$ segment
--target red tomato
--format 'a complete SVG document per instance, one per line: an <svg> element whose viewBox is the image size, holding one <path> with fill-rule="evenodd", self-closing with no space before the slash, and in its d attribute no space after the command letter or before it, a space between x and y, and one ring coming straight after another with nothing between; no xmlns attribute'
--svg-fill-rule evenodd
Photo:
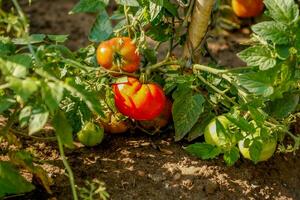
<svg viewBox="0 0 300 200"><path fill-rule="evenodd" d="M264 7L263 0L232 0L232 7L234 12L237 16L242 18L255 17L261 14L263 10Z"/></svg>
<svg viewBox="0 0 300 200"><path fill-rule="evenodd" d="M140 55L138 54L136 46L130 38L126 37L117 37L110 40L100 43L100 44L97 49L96 55L98 63L98 64L107 69L114 71L123 71L131 73L136 71L138 69L140 62Z"/></svg>
<svg viewBox="0 0 300 200"><path fill-rule="evenodd" d="M160 114L164 108L166 99L165 95L162 89L159 85L153 83L147 84L142 84L137 78L128 77L128 81L124 83L113 84L113 88L114 94L115 104L120 113L133 119L140 120L151 120L160 115Z"/></svg>
<svg viewBox="0 0 300 200"><path fill-rule="evenodd" d="M152 120L142 121L141 120L141 124L144 128L149 129L158 129L162 128L166 126L170 120L172 112L172 102L168 99L166 99L166 102L163 110L160 115Z"/></svg>

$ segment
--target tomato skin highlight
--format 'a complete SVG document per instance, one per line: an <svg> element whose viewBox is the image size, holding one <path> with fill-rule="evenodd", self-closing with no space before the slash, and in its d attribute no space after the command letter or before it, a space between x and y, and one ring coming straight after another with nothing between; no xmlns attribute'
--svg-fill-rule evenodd
<svg viewBox="0 0 300 200"><path fill-rule="evenodd" d="M164 108L166 99L165 95L161 87L155 83L143 84L136 78L128 77L128 81L124 83L117 83L112 85L113 90L114 94L115 104L120 113L133 119L138 120L151 120L160 115L160 114Z"/></svg>
<svg viewBox="0 0 300 200"><path fill-rule="evenodd" d="M159 129L165 127L169 123L172 113L172 102L168 99L166 99L166 102L163 110L160 115L152 120L150 120L140 121L140 125L141 124L143 128L150 129Z"/></svg>
<svg viewBox="0 0 300 200"><path fill-rule="evenodd" d="M255 17L259 16L262 12L264 8L263 0L232 0L232 7L234 12L238 17L242 18L246 18Z"/></svg>
<svg viewBox="0 0 300 200"><path fill-rule="evenodd" d="M275 153L277 145L277 142L275 138L270 138L266 143L265 141L261 144L263 144L259 159L256 161L259 162L265 161L272 157L273 154ZM244 140L243 140L238 143L238 145L239 149L244 158L251 160L250 152L249 148L244 147Z"/></svg>
<svg viewBox="0 0 300 200"><path fill-rule="evenodd" d="M219 137L218 135L222 134L222 132L218 132L217 128L216 119L222 124L226 130L231 123L226 117L221 115L213 119L206 127L204 133L205 142L212 145L221 146L221 142Z"/></svg>
<svg viewBox="0 0 300 200"><path fill-rule="evenodd" d="M110 39L112 40L105 41L99 44L99 45L96 52L96 56L98 64L103 67L110 70L119 72L120 71L131 73L135 72L139 67L140 61L140 56L137 52L137 47L129 37L117 37L115 38Z"/></svg>

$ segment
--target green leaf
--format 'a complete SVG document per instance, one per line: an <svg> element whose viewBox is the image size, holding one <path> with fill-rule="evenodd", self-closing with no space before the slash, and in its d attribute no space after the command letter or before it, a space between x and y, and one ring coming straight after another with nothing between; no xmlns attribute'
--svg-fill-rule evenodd
<svg viewBox="0 0 300 200"><path fill-rule="evenodd" d="M253 160L255 164L256 163L257 163L260 158L260 155L262 151L263 145L261 141L257 139L254 139L250 145L249 149L251 160Z"/></svg>
<svg viewBox="0 0 300 200"><path fill-rule="evenodd" d="M253 46L255 47L250 47L244 50L237 55L242 59L242 60L246 62L248 66L259 66L260 70L266 70L272 68L276 65L276 59L272 57L272 53L267 47L263 46Z"/></svg>
<svg viewBox="0 0 300 200"><path fill-rule="evenodd" d="M238 84L242 86L248 90L250 92L255 94L256 95L261 95L265 97L272 95L274 91L273 84L273 78L274 78L272 73L267 71L261 71L257 72L253 72L242 74L240 74L237 78Z"/></svg>
<svg viewBox="0 0 300 200"><path fill-rule="evenodd" d="M16 48L14 44L10 41L6 41L2 40L1 39L0 37L0 55L5 55L10 54L14 52Z"/></svg>
<svg viewBox="0 0 300 200"><path fill-rule="evenodd" d="M134 7L138 7L139 5L138 1L136 0L116 0L116 2L117 4L129 6Z"/></svg>
<svg viewBox="0 0 300 200"><path fill-rule="evenodd" d="M8 162L0 161L0 198L1 198L7 195L18 194L26 193L31 191L35 189L35 187L24 179L17 170L14 165L13 165Z"/></svg>
<svg viewBox="0 0 300 200"><path fill-rule="evenodd" d="M65 115L62 111L58 110L54 116L52 122L52 124L56 132L57 136L58 137L59 137L64 145L69 148L73 148L74 147L73 143L72 128L69 123Z"/></svg>
<svg viewBox="0 0 300 200"><path fill-rule="evenodd" d="M29 124L29 135L31 135L39 131L44 127L47 122L49 114L49 112L43 107L36 107L38 108L33 108L30 119Z"/></svg>
<svg viewBox="0 0 300 200"><path fill-rule="evenodd" d="M205 160L208 159L212 159L216 157L221 153L221 149L216 146L204 143L194 143L196 144L192 144L184 148L188 153L192 155Z"/></svg>
<svg viewBox="0 0 300 200"><path fill-rule="evenodd" d="M182 139L192 128L198 120L199 116L203 112L204 108L203 109L203 104L205 101L204 97L200 94L196 94L194 95L191 90L191 92L187 93L183 93L183 95L177 96L174 101L172 111L175 129L175 141L178 141Z"/></svg>
<svg viewBox="0 0 300 200"><path fill-rule="evenodd" d="M87 12L92 13L99 12L99 11L104 9L107 4L108 4L109 0L80 0L73 8L70 12L70 14L76 13L80 13Z"/></svg>
<svg viewBox="0 0 300 200"><path fill-rule="evenodd" d="M269 103L268 108L270 114L275 117L280 119L286 117L294 111L299 103L299 94L284 94L282 99L277 99Z"/></svg>
<svg viewBox="0 0 300 200"><path fill-rule="evenodd" d="M228 166L232 166L240 157L239 149L236 147L234 147L229 150L231 151L226 151L224 154L223 158L225 162Z"/></svg>
<svg viewBox="0 0 300 200"><path fill-rule="evenodd" d="M0 96L0 114L1 114L12 106L15 102L15 100L8 97L2 96Z"/></svg>
<svg viewBox="0 0 300 200"><path fill-rule="evenodd" d="M287 24L289 24L294 21L298 19L299 13L298 7L294 0L264 0L264 4L265 4L268 10L268 14L276 21L281 22Z"/></svg>
<svg viewBox="0 0 300 200"><path fill-rule="evenodd" d="M151 26L149 30L148 30L146 34L152 39L156 41L163 42L167 41L172 35L170 30L171 30L168 24L161 23L155 26Z"/></svg>
<svg viewBox="0 0 300 200"><path fill-rule="evenodd" d="M286 25L278 22L272 21L265 21L267 22L262 22L257 24L253 26L252 27L253 32L254 32L261 37L266 40L272 41L273 43L278 44L288 44L290 39Z"/></svg>
<svg viewBox="0 0 300 200"><path fill-rule="evenodd" d="M33 34L28 37L24 38L17 38L13 40L14 44L21 45L34 44L43 42L46 36L47 35L41 34Z"/></svg>
<svg viewBox="0 0 300 200"><path fill-rule="evenodd" d="M51 112L54 113L59 106L59 104L63 97L64 91L64 87L59 84L50 82L46 84L43 84L42 91L42 96L45 103Z"/></svg>
<svg viewBox="0 0 300 200"><path fill-rule="evenodd" d="M170 13L174 16L178 16L177 9L177 7L168 0L149 0L156 4L163 7Z"/></svg>
<svg viewBox="0 0 300 200"><path fill-rule="evenodd" d="M254 126L247 121L247 120L242 117L238 116L237 118L230 115L226 115L226 118L238 127L243 131L250 133L255 133L256 130Z"/></svg>
<svg viewBox="0 0 300 200"><path fill-rule="evenodd" d="M69 35L47 35L48 38L52 41L60 43L63 43L68 39Z"/></svg>
<svg viewBox="0 0 300 200"><path fill-rule="evenodd" d="M90 32L89 36L89 40L93 42L99 42L108 39L113 32L113 30L111 22L107 13L103 8L98 15L94 24Z"/></svg>
<svg viewBox="0 0 300 200"><path fill-rule="evenodd" d="M11 75L16 76L14 77L22 78L26 77L29 68L31 68L32 64L32 60L30 56L25 54L17 54L19 55L9 56L6 62L6 68L10 71Z"/></svg>
<svg viewBox="0 0 300 200"><path fill-rule="evenodd" d="M191 141L203 135L206 127L209 123L209 122L216 116L211 113L207 114L208 113L203 113L200 117L198 121L193 127L189 133L187 139L189 141Z"/></svg>
<svg viewBox="0 0 300 200"><path fill-rule="evenodd" d="M96 97L97 97L97 94L94 93L86 90L83 86L76 84L74 79L70 78L69 77L66 81L66 83L68 85L63 86L75 96L81 98L91 111L95 112L100 115L103 116L104 116L103 111L102 113L102 108L99 101Z"/></svg>
<svg viewBox="0 0 300 200"><path fill-rule="evenodd" d="M20 112L19 117L19 121L20 125L22 128L28 125L32 111L32 106L27 106L23 108Z"/></svg>
<svg viewBox="0 0 300 200"><path fill-rule="evenodd" d="M11 89L13 89L17 95L18 95L22 98L25 103L31 95L38 89L37 81L32 78L27 78L23 80L17 78L11 77L10 78L9 76L8 81L10 85Z"/></svg>
<svg viewBox="0 0 300 200"><path fill-rule="evenodd" d="M260 112L257 108L258 107L254 107L249 105L248 108L249 111L251 116L258 125L262 125L265 121L267 116L266 116Z"/></svg>

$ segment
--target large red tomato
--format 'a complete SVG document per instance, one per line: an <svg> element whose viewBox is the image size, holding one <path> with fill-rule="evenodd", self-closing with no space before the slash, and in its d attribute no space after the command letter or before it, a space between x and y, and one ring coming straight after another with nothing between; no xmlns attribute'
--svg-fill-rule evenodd
<svg viewBox="0 0 300 200"><path fill-rule="evenodd" d="M113 88L114 94L115 104L120 113L133 119L140 120L151 120L160 115L165 106L166 98L164 93L162 89L159 85L152 83L146 84L142 84L137 78L128 77L127 82L113 84Z"/></svg>
<svg viewBox="0 0 300 200"><path fill-rule="evenodd" d="M255 17L261 14L263 10L264 7L263 0L232 0L232 7L234 12L237 16L242 18Z"/></svg>
<svg viewBox="0 0 300 200"><path fill-rule="evenodd" d="M140 56L137 51L136 45L133 42L129 37L117 37L110 40L102 42L98 47L97 50L96 55L98 63L98 64L107 69L114 71L123 71L131 73L136 71L138 69L140 62Z"/></svg>

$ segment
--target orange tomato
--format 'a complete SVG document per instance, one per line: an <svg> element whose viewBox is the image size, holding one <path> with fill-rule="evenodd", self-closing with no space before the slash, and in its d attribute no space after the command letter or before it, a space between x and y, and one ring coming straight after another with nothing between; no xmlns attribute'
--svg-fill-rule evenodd
<svg viewBox="0 0 300 200"><path fill-rule="evenodd" d="M263 0L232 0L232 7L234 12L238 17L242 18L246 18L259 16L262 12L264 8Z"/></svg>
<svg viewBox="0 0 300 200"><path fill-rule="evenodd" d="M98 47L96 53L97 61L99 65L105 68L110 70L120 72L118 71L123 71L131 73L136 71L139 67L140 61L140 56L137 51L137 47L129 37L117 37L110 40L102 42Z"/></svg>

